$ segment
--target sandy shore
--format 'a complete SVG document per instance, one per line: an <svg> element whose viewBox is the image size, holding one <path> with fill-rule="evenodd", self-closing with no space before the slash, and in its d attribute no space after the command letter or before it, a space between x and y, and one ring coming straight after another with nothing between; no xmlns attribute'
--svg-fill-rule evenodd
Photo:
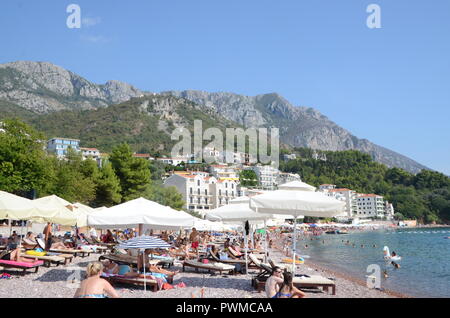
<svg viewBox="0 0 450 318"><path fill-rule="evenodd" d="M121 297L127 298L131 297L136 298L200 298L203 290L204 298L265 298L265 292L256 292L251 285L251 274L255 274L256 270L247 275L212 275L208 273L197 273L190 269L186 272L181 272L181 263L175 263L171 270L180 270L180 273L175 276L174 285L184 281L187 287L155 292L150 291L144 292L143 287L131 287L115 286ZM32 273L22 276L15 274L12 279L0 279L0 298L18 298L22 297L41 298L72 298L75 292L76 284L71 283L73 279L83 278L85 268L89 261L98 260L99 254L94 254L85 258L77 257L70 265L49 268L41 267L38 273ZM378 290L368 289L364 284L344 275L320 268L316 265L307 261L304 265L298 265L297 273L321 275L325 277L336 279L336 295L331 295L321 292L307 292L307 298L388 298L402 296L391 293L386 293ZM279 251L272 249L270 255L276 262L285 256Z"/></svg>

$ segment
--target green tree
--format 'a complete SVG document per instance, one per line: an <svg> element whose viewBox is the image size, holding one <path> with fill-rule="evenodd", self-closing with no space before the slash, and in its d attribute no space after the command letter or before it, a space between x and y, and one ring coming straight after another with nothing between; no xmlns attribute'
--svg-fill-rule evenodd
<svg viewBox="0 0 450 318"><path fill-rule="evenodd" d="M147 161L141 158L136 158L132 156L132 152L130 146L127 144L121 144L114 148L109 159L116 174L120 181L122 200L124 202L141 197L149 197L151 194L150 184L151 178L150 170Z"/></svg>
<svg viewBox="0 0 450 318"><path fill-rule="evenodd" d="M245 187L254 187L258 185L257 177L256 173L252 170L242 170L239 175L240 184Z"/></svg>
<svg viewBox="0 0 450 318"><path fill-rule="evenodd" d="M96 185L93 176L98 176L98 171L89 163L83 163L81 154L70 148L67 151L66 158L55 162L56 167L55 180L53 187L49 189L51 194L55 194L65 199L70 202L78 202L89 205L95 198L96 192Z"/></svg>
<svg viewBox="0 0 450 318"><path fill-rule="evenodd" d="M1 121L0 126L0 189L8 192L15 193L32 190L40 190L46 187L51 177L52 172L48 168L46 154L43 149L44 145L44 136L26 124L16 119Z"/></svg>
<svg viewBox="0 0 450 318"><path fill-rule="evenodd" d="M159 182L153 182L151 188L151 195L147 198L166 206L170 206L172 208L177 210L181 210L185 203L183 199L182 194L177 191L176 187L170 186L172 187L165 187Z"/></svg>
<svg viewBox="0 0 450 318"><path fill-rule="evenodd" d="M114 205L120 203L122 198L121 193L120 180L113 171L111 163L107 162L103 162L102 167L100 170L100 175L97 180L96 191L96 197L94 201L94 206L105 206L109 207Z"/></svg>

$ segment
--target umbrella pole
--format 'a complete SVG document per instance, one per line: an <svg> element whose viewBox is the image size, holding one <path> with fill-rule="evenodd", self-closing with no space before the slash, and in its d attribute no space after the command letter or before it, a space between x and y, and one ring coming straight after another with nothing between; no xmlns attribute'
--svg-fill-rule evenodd
<svg viewBox="0 0 450 318"><path fill-rule="evenodd" d="M295 273L296 265L295 260L296 262L296 230L297 216L295 216L294 221L294 225L293 242L293 268L292 266L293 277L295 277Z"/></svg>
<svg viewBox="0 0 450 318"><path fill-rule="evenodd" d="M265 253L265 262L267 262L268 251L267 240L267 232L266 219L264 219L264 237Z"/></svg>
<svg viewBox="0 0 450 318"><path fill-rule="evenodd" d="M146 293L146 277L145 266L146 268L145 263L145 251L144 249L143 256L143 263L144 279L144 290Z"/></svg>
<svg viewBox="0 0 450 318"><path fill-rule="evenodd" d="M244 236L245 250L246 271L246 276L248 273L248 243L247 236L245 230L245 225L244 228L243 232Z"/></svg>

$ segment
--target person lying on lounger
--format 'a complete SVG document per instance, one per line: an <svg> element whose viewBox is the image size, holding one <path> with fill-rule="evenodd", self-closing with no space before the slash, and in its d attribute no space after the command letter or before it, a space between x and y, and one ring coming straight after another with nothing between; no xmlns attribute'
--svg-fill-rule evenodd
<svg viewBox="0 0 450 318"><path fill-rule="evenodd" d="M80 286L75 293L74 298L107 298L108 296L112 298L119 298L119 296L115 290L108 281L100 277L103 271L103 267L102 263L98 262L92 262L87 265L86 273L88 278L81 282Z"/></svg>
<svg viewBox="0 0 450 318"><path fill-rule="evenodd" d="M0 259L5 260L9 260L19 262L28 262L32 263L35 262L35 259L25 258L21 257L20 254L21 253L20 248L15 242L14 244L14 240L11 236L8 239L7 247L6 245L6 250L0 253Z"/></svg>

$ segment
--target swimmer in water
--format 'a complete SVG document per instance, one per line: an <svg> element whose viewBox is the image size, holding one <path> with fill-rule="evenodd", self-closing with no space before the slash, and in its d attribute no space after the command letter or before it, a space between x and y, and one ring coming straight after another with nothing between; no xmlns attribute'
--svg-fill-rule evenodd
<svg viewBox="0 0 450 318"><path fill-rule="evenodd" d="M308 245L306 243L305 248L308 248Z"/></svg>
<svg viewBox="0 0 450 318"><path fill-rule="evenodd" d="M361 248L364 248L364 246L365 245L361 244Z"/></svg>
<svg viewBox="0 0 450 318"><path fill-rule="evenodd" d="M376 248L377 247L375 243L373 246L373 248Z"/></svg>
<svg viewBox="0 0 450 318"><path fill-rule="evenodd" d="M400 267L401 266L397 263L393 262L390 263L395 267L393 268L399 269Z"/></svg>
<svg viewBox="0 0 450 318"><path fill-rule="evenodd" d="M386 270L383 272L384 278L388 278L389 277L387 273L387 270Z"/></svg>

